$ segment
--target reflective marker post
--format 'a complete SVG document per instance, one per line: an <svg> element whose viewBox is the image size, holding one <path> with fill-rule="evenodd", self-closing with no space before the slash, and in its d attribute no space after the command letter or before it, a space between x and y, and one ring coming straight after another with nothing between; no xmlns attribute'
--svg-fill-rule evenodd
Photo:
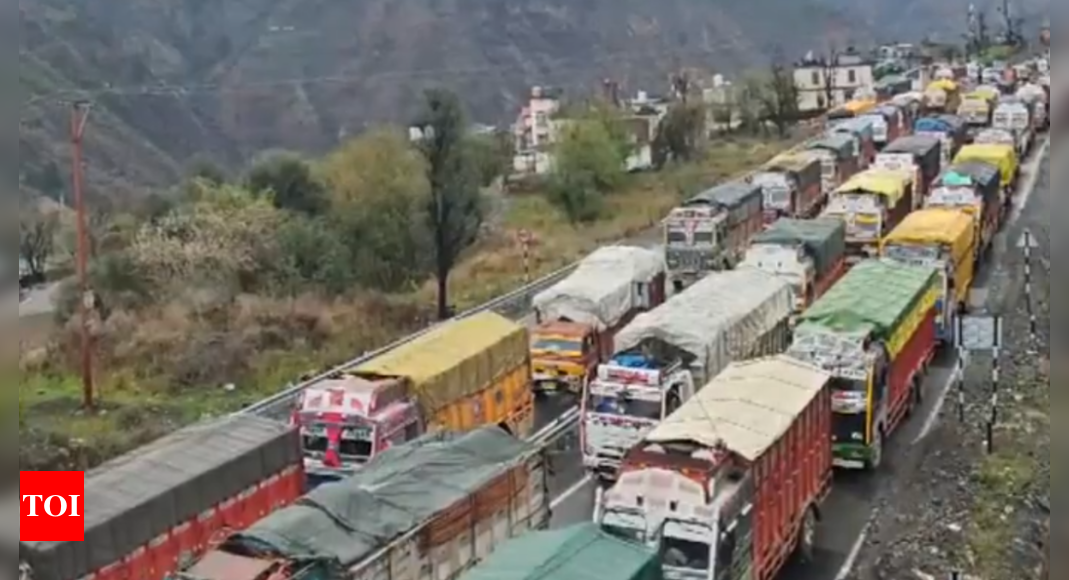
<svg viewBox="0 0 1069 580"><path fill-rule="evenodd" d="M1029 352L1039 352L1038 322L1035 311L1035 304L1033 290L1033 276L1032 271L1033 251L1038 249L1038 244L1030 230L1025 229L1018 243L1018 248L1023 251L1024 263L1024 276L1026 308L1029 324Z"/></svg>
<svg viewBox="0 0 1069 580"><path fill-rule="evenodd" d="M994 432L999 416L998 411L1001 374L1000 363L1003 335L1003 323L1001 317L988 315L972 315L958 317L957 322L955 341L958 353L959 388L958 392L959 420L965 423L965 370L968 359L974 353L989 352L993 358L990 397L990 411L985 427L985 442L989 453L994 451Z"/></svg>

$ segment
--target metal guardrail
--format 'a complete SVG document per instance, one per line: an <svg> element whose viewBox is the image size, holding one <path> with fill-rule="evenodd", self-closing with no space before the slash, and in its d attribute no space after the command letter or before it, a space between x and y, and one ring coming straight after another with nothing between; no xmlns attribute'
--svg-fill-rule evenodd
<svg viewBox="0 0 1069 580"><path fill-rule="evenodd" d="M298 395L315 384L328 379L338 373L353 369L396 348L413 341L441 325L450 322L446 321L432 326L398 340L393 343L344 363L301 383L291 385L281 392L255 403L236 413L240 415L252 414L284 421L289 415ZM578 267L578 261L527 285L460 314L451 320L463 319L487 311L492 311L518 321L531 312L534 296L564 279ZM754 168L726 181L744 179L754 173ZM803 148L816 137L814 136L787 151L795 151ZM805 128L812 131L821 127L817 125Z"/></svg>
<svg viewBox="0 0 1069 580"><path fill-rule="evenodd" d="M393 343L344 363L306 381L291 386L279 393L258 402L238 412L237 414L253 414L278 419L284 419L288 416L297 395L318 382L329 379L332 375L350 370L424 335L441 325L450 322L446 321L407 336ZM466 318L487 311L492 311L515 320L521 319L531 311L534 297L539 293L564 279L576 269L578 262L565 267L530 284L458 315L453 320Z"/></svg>

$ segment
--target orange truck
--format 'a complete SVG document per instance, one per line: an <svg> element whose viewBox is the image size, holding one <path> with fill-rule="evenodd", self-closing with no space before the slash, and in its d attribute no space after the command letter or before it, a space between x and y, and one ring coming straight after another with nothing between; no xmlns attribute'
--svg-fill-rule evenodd
<svg viewBox="0 0 1069 580"><path fill-rule="evenodd" d="M302 391L292 418L301 431L306 470L313 485L347 477L386 450L429 433L445 430L466 431L488 425L497 425L518 436L526 437L533 428L533 404L528 332L524 326L490 311L450 321L403 345Z"/></svg>
<svg viewBox="0 0 1069 580"><path fill-rule="evenodd" d="M662 304L666 297L666 269L661 254L648 249L626 246L608 246L595 251L582 261L572 274L554 286L536 295L533 302L536 321L530 344L533 373L534 391L539 394L561 390L579 393L588 379L597 371L598 366L614 355L614 335L637 315Z"/></svg>

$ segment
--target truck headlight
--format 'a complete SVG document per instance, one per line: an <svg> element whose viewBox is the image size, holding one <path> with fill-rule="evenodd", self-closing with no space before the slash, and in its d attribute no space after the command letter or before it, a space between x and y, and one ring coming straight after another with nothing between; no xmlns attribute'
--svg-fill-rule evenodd
<svg viewBox="0 0 1069 580"><path fill-rule="evenodd" d="M853 440L859 442L864 441L865 437L863 433L858 433L854 432L851 436Z"/></svg>

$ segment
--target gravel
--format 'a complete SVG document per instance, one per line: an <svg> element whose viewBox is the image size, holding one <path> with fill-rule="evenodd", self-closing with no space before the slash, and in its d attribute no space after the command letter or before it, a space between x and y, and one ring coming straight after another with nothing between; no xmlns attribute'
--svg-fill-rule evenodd
<svg viewBox="0 0 1069 580"><path fill-rule="evenodd" d="M999 421L994 433L995 454L987 453L985 425L991 414L992 359L978 357L970 363L964 386L966 390L965 423L961 423L955 396L946 405L938 428L888 468L890 481L880 497L878 511L852 577L857 580L944 580L957 570L964 578L980 580L1025 580L1037 577L1043 554L1037 547L1044 543L1049 515L1050 462L1049 393L1049 292L1050 202L1049 166L1044 162L1037 187L1019 222L1011 230L996 254L996 267L990 282L987 308L1006 317L1005 348L1001 361ZM1039 341L1031 346L1022 254L1015 246L1023 227L1032 231L1040 245L1033 263L1033 295Z"/></svg>

